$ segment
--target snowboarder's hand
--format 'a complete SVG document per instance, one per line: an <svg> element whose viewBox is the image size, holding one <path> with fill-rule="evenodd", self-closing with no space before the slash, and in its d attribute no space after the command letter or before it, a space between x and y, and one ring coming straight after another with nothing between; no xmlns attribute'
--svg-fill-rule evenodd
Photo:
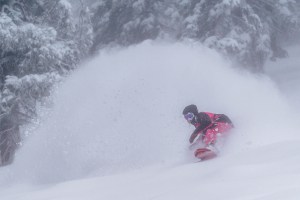
<svg viewBox="0 0 300 200"><path fill-rule="evenodd" d="M194 133L190 136L189 141L191 144L192 144L197 137L197 136L201 135L201 131L200 133Z"/></svg>
<svg viewBox="0 0 300 200"><path fill-rule="evenodd" d="M194 133L190 136L189 141L191 144L195 141L193 140L198 136L196 135L198 134Z"/></svg>
<svg viewBox="0 0 300 200"><path fill-rule="evenodd" d="M189 141L191 145L193 142L194 138L190 137Z"/></svg>

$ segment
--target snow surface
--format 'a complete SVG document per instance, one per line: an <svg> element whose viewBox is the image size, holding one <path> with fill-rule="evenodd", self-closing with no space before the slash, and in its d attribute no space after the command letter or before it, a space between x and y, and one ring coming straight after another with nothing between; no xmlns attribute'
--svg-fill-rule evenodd
<svg viewBox="0 0 300 200"><path fill-rule="evenodd" d="M212 51L204 47L182 44L156 44L147 42L130 48L101 54L73 74L55 93L53 110L42 119L43 123L26 141L18 153L13 165L0 169L0 198L4 200L148 200L170 199L175 200L187 199L225 200L298 200L300 195L300 144L298 127L300 106L296 101L300 96L299 84L300 70L294 67L297 62L297 48L293 49L294 54L287 60L289 64L283 69L284 62L269 63L267 68L271 78L252 74L231 68L228 62ZM236 127L228 139L226 145L218 158L204 162L196 162L188 148L188 138L193 128L187 125L181 114L183 108L190 103L196 103L200 110L226 114L231 117Z"/></svg>

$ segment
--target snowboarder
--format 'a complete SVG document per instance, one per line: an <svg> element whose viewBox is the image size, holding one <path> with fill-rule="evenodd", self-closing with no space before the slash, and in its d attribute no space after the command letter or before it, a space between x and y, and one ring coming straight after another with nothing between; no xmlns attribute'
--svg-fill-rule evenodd
<svg viewBox="0 0 300 200"><path fill-rule="evenodd" d="M184 117L187 121L189 123L195 126L196 129L194 131L191 135L189 141L192 145L195 139L199 136L197 141L201 140L204 145L204 148L198 148L194 154L196 158L203 159L207 159L213 157L217 155L217 151L215 145L218 139L218 136L220 136L234 127L230 119L226 115L222 114L217 114L206 112L198 112L197 106L192 104L184 108L183 113Z"/></svg>

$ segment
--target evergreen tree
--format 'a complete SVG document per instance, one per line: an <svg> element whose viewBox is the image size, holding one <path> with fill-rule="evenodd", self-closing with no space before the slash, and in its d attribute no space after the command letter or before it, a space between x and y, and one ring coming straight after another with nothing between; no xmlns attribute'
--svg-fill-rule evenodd
<svg viewBox="0 0 300 200"><path fill-rule="evenodd" d="M262 71L263 64L270 55L274 57L283 57L287 53L281 48L280 39L288 36L286 35L296 28L297 19L296 17L295 2L292 0L280 1L258 0L212 0L208 1L202 0L195 0L190 3L188 15L185 19L185 28L182 33L183 37L187 37L199 39L209 46L218 50L234 58L245 66L249 66L254 71Z"/></svg>
<svg viewBox="0 0 300 200"><path fill-rule="evenodd" d="M162 0L124 0L120 1L108 0L102 0L98 6L95 12L93 19L93 23L95 36L93 51L104 46L113 44L126 45L135 44L143 41L147 39L155 39L159 34L161 29L160 24L158 18L158 14L157 10L162 6Z"/></svg>
<svg viewBox="0 0 300 200"><path fill-rule="evenodd" d="M94 37L92 22L91 20L92 16L91 12L88 7L85 7L83 5L80 11L78 23L76 27L76 31L75 40L77 42L77 46L80 47L81 50L80 55L81 58L85 58L88 57L88 54L92 45L93 45L93 35Z"/></svg>
<svg viewBox="0 0 300 200"><path fill-rule="evenodd" d="M174 1L168 0L152 0L148 1L140 0L126 0L120 1L106 0L98 1L97 9L93 11L94 13L93 22L95 37L93 49L94 51L107 45L129 45L138 43L148 39L154 39L167 36L176 39L183 39L187 38L202 42L208 46L217 50L232 58L241 65L257 72L263 71L263 65L268 58L276 59L278 57L283 57L287 55L286 51L282 47L282 42L293 35L299 30L298 23L298 13L297 2L293 0L224 0L178 0Z"/></svg>
<svg viewBox="0 0 300 200"><path fill-rule="evenodd" d="M74 27L71 16L71 6L67 0L55 0L51 1L43 0L30 0L26 1L18 0L1 1L0 24L0 75L1 81L0 116L0 123L1 127L0 132L0 165L4 165L10 163L20 137L19 126L28 121L36 114L36 105L43 97L48 95L51 87L55 81L59 80L71 70L75 68L78 63L85 55L91 45L91 29L79 38L79 29ZM81 27L81 32L88 27Z"/></svg>

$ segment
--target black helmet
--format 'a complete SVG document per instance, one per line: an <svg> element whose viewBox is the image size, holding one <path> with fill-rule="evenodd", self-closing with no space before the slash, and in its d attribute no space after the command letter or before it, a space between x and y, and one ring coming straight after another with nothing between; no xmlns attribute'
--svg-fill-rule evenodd
<svg viewBox="0 0 300 200"><path fill-rule="evenodd" d="M192 114L196 115L198 114L198 110L196 105L192 104L190 105L185 107L183 111L183 115L186 115L188 113L194 113Z"/></svg>

